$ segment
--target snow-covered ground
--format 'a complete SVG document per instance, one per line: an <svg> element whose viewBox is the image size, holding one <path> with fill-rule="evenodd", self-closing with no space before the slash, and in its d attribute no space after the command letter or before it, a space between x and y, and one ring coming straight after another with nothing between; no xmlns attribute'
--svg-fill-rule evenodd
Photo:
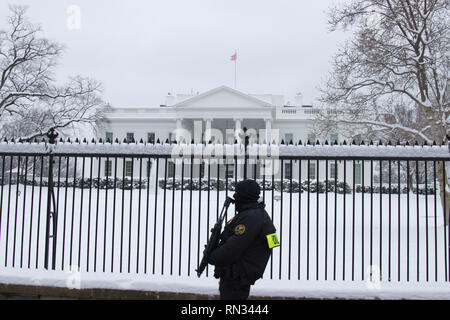
<svg viewBox="0 0 450 320"><path fill-rule="evenodd" d="M145 290L157 292L173 292L218 295L218 280L211 278L184 277L174 276L123 274L96 273L49 271L34 271L2 269L0 276L0 283L19 284L26 284L40 286L66 287L72 289L82 289L97 288L127 290ZM251 297L281 297L331 299L335 298L358 299L450 299L450 287L448 283L438 283L396 282L375 284L367 282L319 281L276 280L260 279L251 289Z"/></svg>
<svg viewBox="0 0 450 320"><path fill-rule="evenodd" d="M4 187L2 200L0 238L0 282L90 288L108 288L217 294L217 282L210 269L198 279L195 271L211 228L226 196L223 192L157 190L136 190L56 189L58 216L56 271L43 270L45 240L46 188L18 186ZM448 281L448 235L444 226L439 200L432 196L409 194L409 218L407 214L408 194L392 195L389 203L389 195L363 195L359 194L337 195L336 202L333 193L325 194L306 193L283 193L282 201L278 192L272 202L272 191L264 194L267 212L273 217L282 246L274 249L263 279L252 288L252 295L327 298L336 297L359 298L450 298L450 286ZM231 206L228 217L235 213ZM427 204L428 215L424 212Z"/></svg>

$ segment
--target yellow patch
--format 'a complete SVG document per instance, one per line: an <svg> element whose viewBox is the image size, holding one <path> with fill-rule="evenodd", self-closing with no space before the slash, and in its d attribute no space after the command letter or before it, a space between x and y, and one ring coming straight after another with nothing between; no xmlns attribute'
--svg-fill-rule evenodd
<svg viewBox="0 0 450 320"><path fill-rule="evenodd" d="M271 249L275 247L280 246L280 242L279 241L276 233L274 233L266 236L267 238L269 248Z"/></svg>
<svg viewBox="0 0 450 320"><path fill-rule="evenodd" d="M245 225L241 224L235 227L235 234L237 235L241 235L245 232L246 228Z"/></svg>

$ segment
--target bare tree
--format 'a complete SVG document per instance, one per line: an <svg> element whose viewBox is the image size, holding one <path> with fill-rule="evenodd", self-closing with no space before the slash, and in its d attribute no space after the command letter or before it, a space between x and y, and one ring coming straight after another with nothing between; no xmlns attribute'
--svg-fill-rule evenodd
<svg viewBox="0 0 450 320"><path fill-rule="evenodd" d="M343 4L337 5L328 11L330 31L341 29L352 33L351 37L338 51L334 58L333 68L326 83L322 88L321 102L325 107L318 117L321 132L338 129L363 135L367 137L382 137L398 140L417 140L430 143L443 141L449 130L449 54L450 2L445 0L353 0ZM443 191L445 189L444 168L441 163L438 169L442 202L446 198L448 202L446 207L450 208L450 193L444 198ZM448 223L448 213L445 221Z"/></svg>
<svg viewBox="0 0 450 320"><path fill-rule="evenodd" d="M4 137L30 139L45 135L52 128L62 130L69 128L78 123L87 124L93 124L102 118L102 109L106 106L101 98L101 84L94 80L78 76L71 78L65 85L57 85L53 73L59 58L63 51L63 46L57 43L41 37L42 31L40 27L29 22L26 16L26 7L20 6L10 6L11 14L8 19L8 30L0 30L0 121L2 126L1 133Z"/></svg>

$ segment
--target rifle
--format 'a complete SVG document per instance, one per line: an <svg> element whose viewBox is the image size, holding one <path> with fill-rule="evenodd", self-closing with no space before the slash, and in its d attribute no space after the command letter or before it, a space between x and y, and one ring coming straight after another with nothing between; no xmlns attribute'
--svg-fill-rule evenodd
<svg viewBox="0 0 450 320"><path fill-rule="evenodd" d="M209 257L211 253L217 246L219 241L219 237L221 233L222 225L226 213L230 204L236 202L231 197L227 197L218 220L215 225L211 230L211 234L206 245L205 244L205 249L203 253L203 257L200 264L196 270L198 277L200 277L206 267L208 263Z"/></svg>

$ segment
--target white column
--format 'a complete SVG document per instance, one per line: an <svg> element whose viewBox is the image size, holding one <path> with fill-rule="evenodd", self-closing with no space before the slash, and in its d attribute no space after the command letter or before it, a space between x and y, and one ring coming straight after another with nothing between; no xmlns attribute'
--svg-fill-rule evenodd
<svg viewBox="0 0 450 320"><path fill-rule="evenodd" d="M245 140L243 140L242 133L243 133L241 127L243 118L235 118L233 119L235 122L235 132L234 137L237 142L245 143ZM237 171L236 173L238 178L243 176L243 165L238 163L240 162L238 160Z"/></svg>
<svg viewBox="0 0 450 320"><path fill-rule="evenodd" d="M239 135L241 132L241 125L242 119L238 118L234 118L233 120L235 121L235 136L234 134L235 140L238 140L238 143L240 138Z"/></svg>
<svg viewBox="0 0 450 320"><path fill-rule="evenodd" d="M272 143L271 132L271 119L269 118L270 119L265 119L266 129L266 134L265 139L267 144L271 144Z"/></svg>
<svg viewBox="0 0 450 320"><path fill-rule="evenodd" d="M179 142L182 137L182 133L181 131L182 127L182 123L183 119L181 118L177 118L176 121L176 129L175 133L176 141Z"/></svg>
<svg viewBox="0 0 450 320"><path fill-rule="evenodd" d="M211 139L211 125L212 119L210 118L206 118L205 121L205 141L207 145Z"/></svg>

